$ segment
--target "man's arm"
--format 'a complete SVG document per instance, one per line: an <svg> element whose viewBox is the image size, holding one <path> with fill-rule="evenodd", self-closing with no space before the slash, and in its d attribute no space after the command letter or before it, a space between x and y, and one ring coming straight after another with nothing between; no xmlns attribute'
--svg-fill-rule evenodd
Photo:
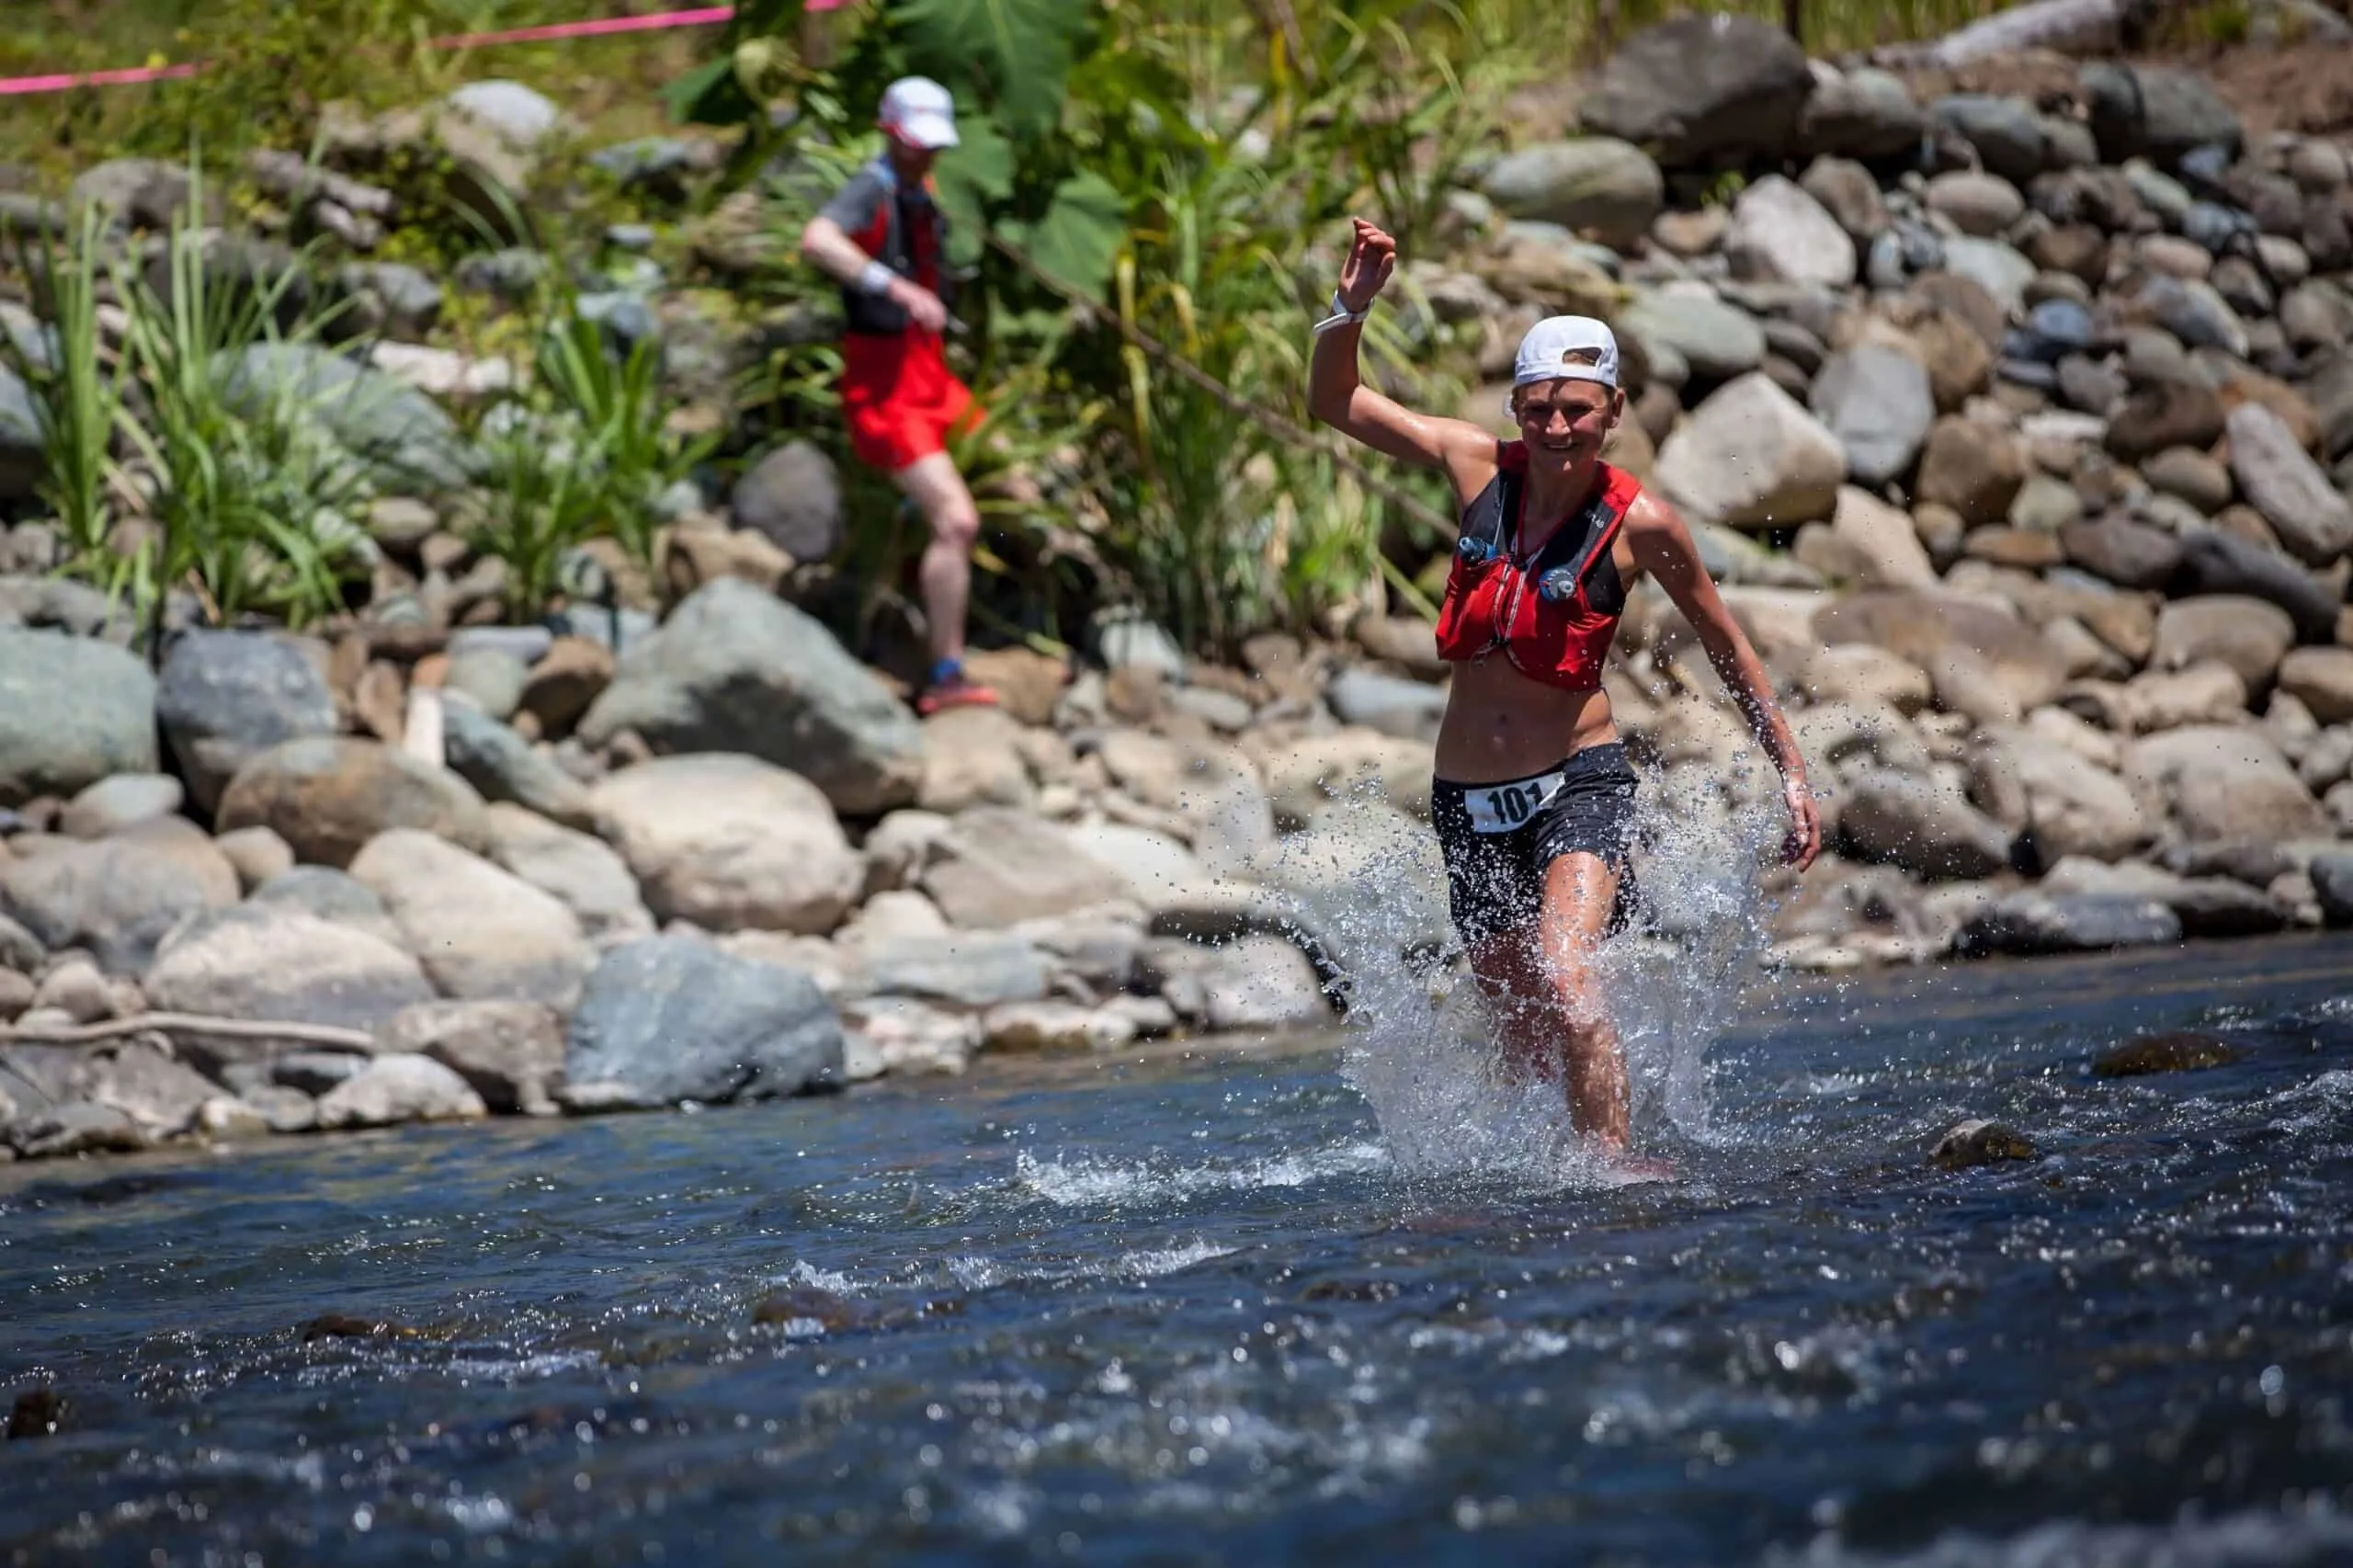
<svg viewBox="0 0 2353 1568"><path fill-rule="evenodd" d="M1671 506L1646 492L1638 498L1627 519L1626 534L1638 565L1655 578L1693 628L1718 675L1734 699L1751 730L1781 773L1791 824L1783 857L1802 870L1812 863L1821 848L1821 821L1807 781L1804 760L1779 707L1769 675L1709 577L1688 526Z"/></svg>
<svg viewBox="0 0 2353 1568"><path fill-rule="evenodd" d="M904 278L870 256L851 235L851 228L865 229L881 213L881 203L890 198L879 179L870 172L862 171L803 227L800 251L804 259L843 286L886 297L901 306L918 328L936 334L945 329L946 307L932 291Z"/></svg>

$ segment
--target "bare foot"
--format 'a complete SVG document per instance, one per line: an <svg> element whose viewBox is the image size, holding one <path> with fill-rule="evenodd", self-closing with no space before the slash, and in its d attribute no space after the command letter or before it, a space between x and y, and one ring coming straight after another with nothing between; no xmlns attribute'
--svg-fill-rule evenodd
<svg viewBox="0 0 2353 1568"><path fill-rule="evenodd" d="M1680 1173L1671 1162L1656 1157L1638 1154L1621 1148L1603 1152L1602 1158L1605 1180L1612 1187L1673 1181Z"/></svg>

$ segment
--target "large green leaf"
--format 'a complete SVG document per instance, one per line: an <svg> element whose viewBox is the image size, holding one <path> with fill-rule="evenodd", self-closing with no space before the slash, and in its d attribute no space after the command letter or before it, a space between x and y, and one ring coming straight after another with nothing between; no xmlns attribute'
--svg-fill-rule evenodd
<svg viewBox="0 0 2353 1568"><path fill-rule="evenodd" d="M994 108L1016 136L1042 135L1057 123L1074 52L1091 20L1094 0L898 0L890 14L909 66Z"/></svg>
<svg viewBox="0 0 2353 1568"><path fill-rule="evenodd" d="M987 205L1009 199L1014 189L1015 156L1012 145L985 116L969 113L959 119L960 144L941 158L934 169L937 197L950 223L949 258L954 267L970 267L978 260L988 226Z"/></svg>
<svg viewBox="0 0 2353 1568"><path fill-rule="evenodd" d="M1113 263L1127 237L1125 201L1117 188L1095 173L1085 171L1058 186L1046 213L1034 224L1006 224L1006 235L1049 278L1076 290L1101 303Z"/></svg>

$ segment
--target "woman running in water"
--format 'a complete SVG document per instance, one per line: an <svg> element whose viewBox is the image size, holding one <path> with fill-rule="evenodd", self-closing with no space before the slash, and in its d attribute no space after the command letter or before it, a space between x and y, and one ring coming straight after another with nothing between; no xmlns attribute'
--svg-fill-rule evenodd
<svg viewBox="0 0 2353 1568"><path fill-rule="evenodd" d="M1394 239L1359 218L1329 320L1318 325L1308 385L1313 416L1383 454L1447 472L1461 506L1461 534L1438 629L1439 653L1455 666L1437 746L1431 815L1448 869L1450 912L1483 993L1496 1007L1506 1064L1517 1074L1563 1083L1574 1126L1614 1159L1626 1158L1630 1101L1625 1063L1593 971L1593 958L1610 919L1629 852L1636 786L1600 678L1629 585L1647 571L1683 613L1780 775L1790 821L1783 858L1802 870L1820 851L1820 823L1801 757L1760 660L1718 596L1684 520L1627 473L1599 460L1605 439L1625 412L1614 335L1589 317L1549 317L1531 329L1518 348L1509 404L1520 438L1506 442L1470 422L1419 415L1361 384L1357 362L1360 324L1396 266Z"/></svg>

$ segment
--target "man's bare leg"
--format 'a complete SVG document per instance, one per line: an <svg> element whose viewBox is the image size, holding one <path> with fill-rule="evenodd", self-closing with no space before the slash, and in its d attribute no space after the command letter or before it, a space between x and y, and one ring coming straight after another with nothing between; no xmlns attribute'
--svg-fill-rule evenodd
<svg viewBox="0 0 2353 1568"><path fill-rule="evenodd" d="M926 616L929 649L934 665L960 662L964 653L972 551L979 531L979 513L970 493L950 457L945 451L931 453L892 474L893 481L922 509L931 534L919 564L918 579Z"/></svg>

